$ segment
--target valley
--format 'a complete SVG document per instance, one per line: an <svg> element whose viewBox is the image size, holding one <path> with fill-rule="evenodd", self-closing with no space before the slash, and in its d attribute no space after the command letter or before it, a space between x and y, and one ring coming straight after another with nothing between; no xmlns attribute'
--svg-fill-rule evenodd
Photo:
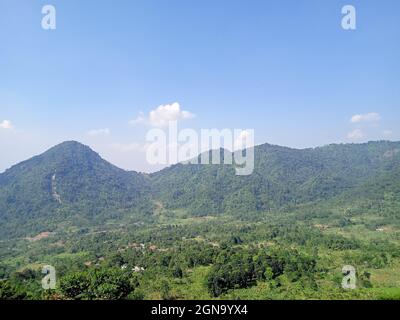
<svg viewBox="0 0 400 320"><path fill-rule="evenodd" d="M226 165L176 165L150 175L124 171L108 163L87 147L75 142L67 142L57 146L43 154L15 166L0 175L0 296L7 299L201 299L400 299L400 152L400 143L380 141L363 144L335 145L301 150L269 145L255 146L255 172L249 176L236 176L233 167ZM43 265L53 265L57 273L56 290L42 290L41 285ZM357 274L356 290L342 289L343 265L353 265ZM57 183L55 199L54 170Z"/></svg>

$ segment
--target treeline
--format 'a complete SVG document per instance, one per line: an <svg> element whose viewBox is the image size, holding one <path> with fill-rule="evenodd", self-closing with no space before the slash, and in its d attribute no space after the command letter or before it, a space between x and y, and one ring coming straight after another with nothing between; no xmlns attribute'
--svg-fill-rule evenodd
<svg viewBox="0 0 400 320"><path fill-rule="evenodd" d="M237 248L222 250L217 257L215 262L207 278L207 286L211 295L217 297L231 289L244 288L254 285L258 281L266 281L273 285L279 285L279 282L274 281L281 275L286 274L291 282L295 282L302 278L307 278L308 281L313 282L316 269L317 257L303 254L296 250L284 248L274 249L252 249Z"/></svg>

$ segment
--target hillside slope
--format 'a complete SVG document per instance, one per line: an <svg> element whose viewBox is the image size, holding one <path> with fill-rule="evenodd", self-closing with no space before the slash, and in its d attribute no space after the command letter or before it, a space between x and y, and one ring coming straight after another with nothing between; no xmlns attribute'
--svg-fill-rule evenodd
<svg viewBox="0 0 400 320"><path fill-rule="evenodd" d="M0 175L0 212L2 223L0 229L0 234L24 234L24 227L35 230L36 225L40 231L41 225L56 224L68 220L78 224L84 220L94 223L99 223L119 210L130 209L130 210L145 209L149 192L149 184L146 176L133 172L128 172L111 165L88 147L76 142L64 142L42 154L14 166Z"/></svg>
<svg viewBox="0 0 400 320"><path fill-rule="evenodd" d="M266 144L255 147L255 170L250 176L236 176L233 165L192 165L178 164L150 175L122 170L104 160L88 147L76 142L65 142L40 155L16 165L0 175L0 238L20 236L67 226L86 226L101 225L112 219L114 223L123 222L126 216L134 216L138 219L153 216L153 205L159 202L166 209L183 209L187 214L199 216L221 214L246 214L267 211L287 210L301 204L329 201L335 199L351 202L357 199L370 199L379 200L385 198L400 200L400 143L381 141L362 144L331 145L310 149L294 149Z"/></svg>
<svg viewBox="0 0 400 320"><path fill-rule="evenodd" d="M321 201L342 195L351 194L359 196L367 195L371 188L371 184L377 184L381 181L382 186L374 192L374 196L379 196L389 189L399 190L399 180L394 178L400 174L400 143L382 141L363 144L354 144L332 145L311 149L294 149L266 144L255 147L255 169L252 175L246 176L235 176L233 166L225 165L214 166L194 165L176 165L151 175L154 187L159 197L171 208L187 208L191 213L200 215L221 212L244 212L277 209L309 202Z"/></svg>

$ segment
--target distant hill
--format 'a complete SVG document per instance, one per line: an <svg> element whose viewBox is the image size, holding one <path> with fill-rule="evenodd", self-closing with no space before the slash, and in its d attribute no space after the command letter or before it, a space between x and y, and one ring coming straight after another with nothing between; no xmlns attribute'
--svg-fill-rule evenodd
<svg viewBox="0 0 400 320"><path fill-rule="evenodd" d="M325 201L339 197L345 201L364 198L379 199L389 194L393 197L400 198L400 143L383 141L360 144L342 144L300 150L266 144L255 147L255 169L253 175L236 177L233 165L190 165L178 164L150 175L122 170L104 160L88 147L77 142L69 141L56 146L44 153L14 166L0 175L0 238L20 236L67 226L100 225L111 219L123 221L125 215L147 216L152 215L154 202L161 202L165 208L186 210L191 215L229 214L277 210L306 203Z"/></svg>
<svg viewBox="0 0 400 320"><path fill-rule="evenodd" d="M115 214L115 210L127 209L146 210L145 206L149 201L145 200L149 193L149 183L145 176L134 172L125 171L114 166L103 159L88 147L72 141L63 143L52 148L46 152L14 166L0 175L0 215L2 223L0 229L0 234L25 234L24 226L31 230L35 230L37 225L39 232L42 225L58 224L67 220L78 225L86 221L93 223L100 223L108 216Z"/></svg>
<svg viewBox="0 0 400 320"><path fill-rule="evenodd" d="M349 144L331 145L310 149L294 149L266 144L255 147L255 169L253 174L248 176L235 176L233 166L225 165L215 166L195 165L176 165L151 175L154 187L158 196L171 208L187 208L194 214L201 214L224 212L238 212L242 213L253 211L271 210L299 204L325 200L340 196L345 198L369 196L379 197L389 190L393 190L399 195L400 180L395 178L400 175L400 142L393 142L382 141L362 144ZM373 185L381 185L375 189Z"/></svg>

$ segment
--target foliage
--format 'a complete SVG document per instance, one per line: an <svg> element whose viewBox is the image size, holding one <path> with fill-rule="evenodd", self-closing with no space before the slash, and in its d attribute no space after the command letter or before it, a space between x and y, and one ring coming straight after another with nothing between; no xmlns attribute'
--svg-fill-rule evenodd
<svg viewBox="0 0 400 320"><path fill-rule="evenodd" d="M111 269L90 270L92 271L74 273L66 276L60 281L60 292L68 299L84 299L113 300L117 300L125 298L134 291L136 285L135 278L132 278L130 274L119 269L109 268Z"/></svg>
<svg viewBox="0 0 400 320"><path fill-rule="evenodd" d="M88 148L75 142L64 143L39 156L12 167L0 176L0 299L7 299L226 299L398 299L400 280L400 144L382 141L358 145L333 145L312 149L298 150L268 145L255 146L255 171L251 176L236 177L232 165L187 165L179 164L150 175L124 171L109 164ZM41 289L41 267L47 263L57 269L57 286L55 291ZM351 264L357 271L357 290L348 291L341 289L342 267ZM61 203L54 196L53 174Z"/></svg>

